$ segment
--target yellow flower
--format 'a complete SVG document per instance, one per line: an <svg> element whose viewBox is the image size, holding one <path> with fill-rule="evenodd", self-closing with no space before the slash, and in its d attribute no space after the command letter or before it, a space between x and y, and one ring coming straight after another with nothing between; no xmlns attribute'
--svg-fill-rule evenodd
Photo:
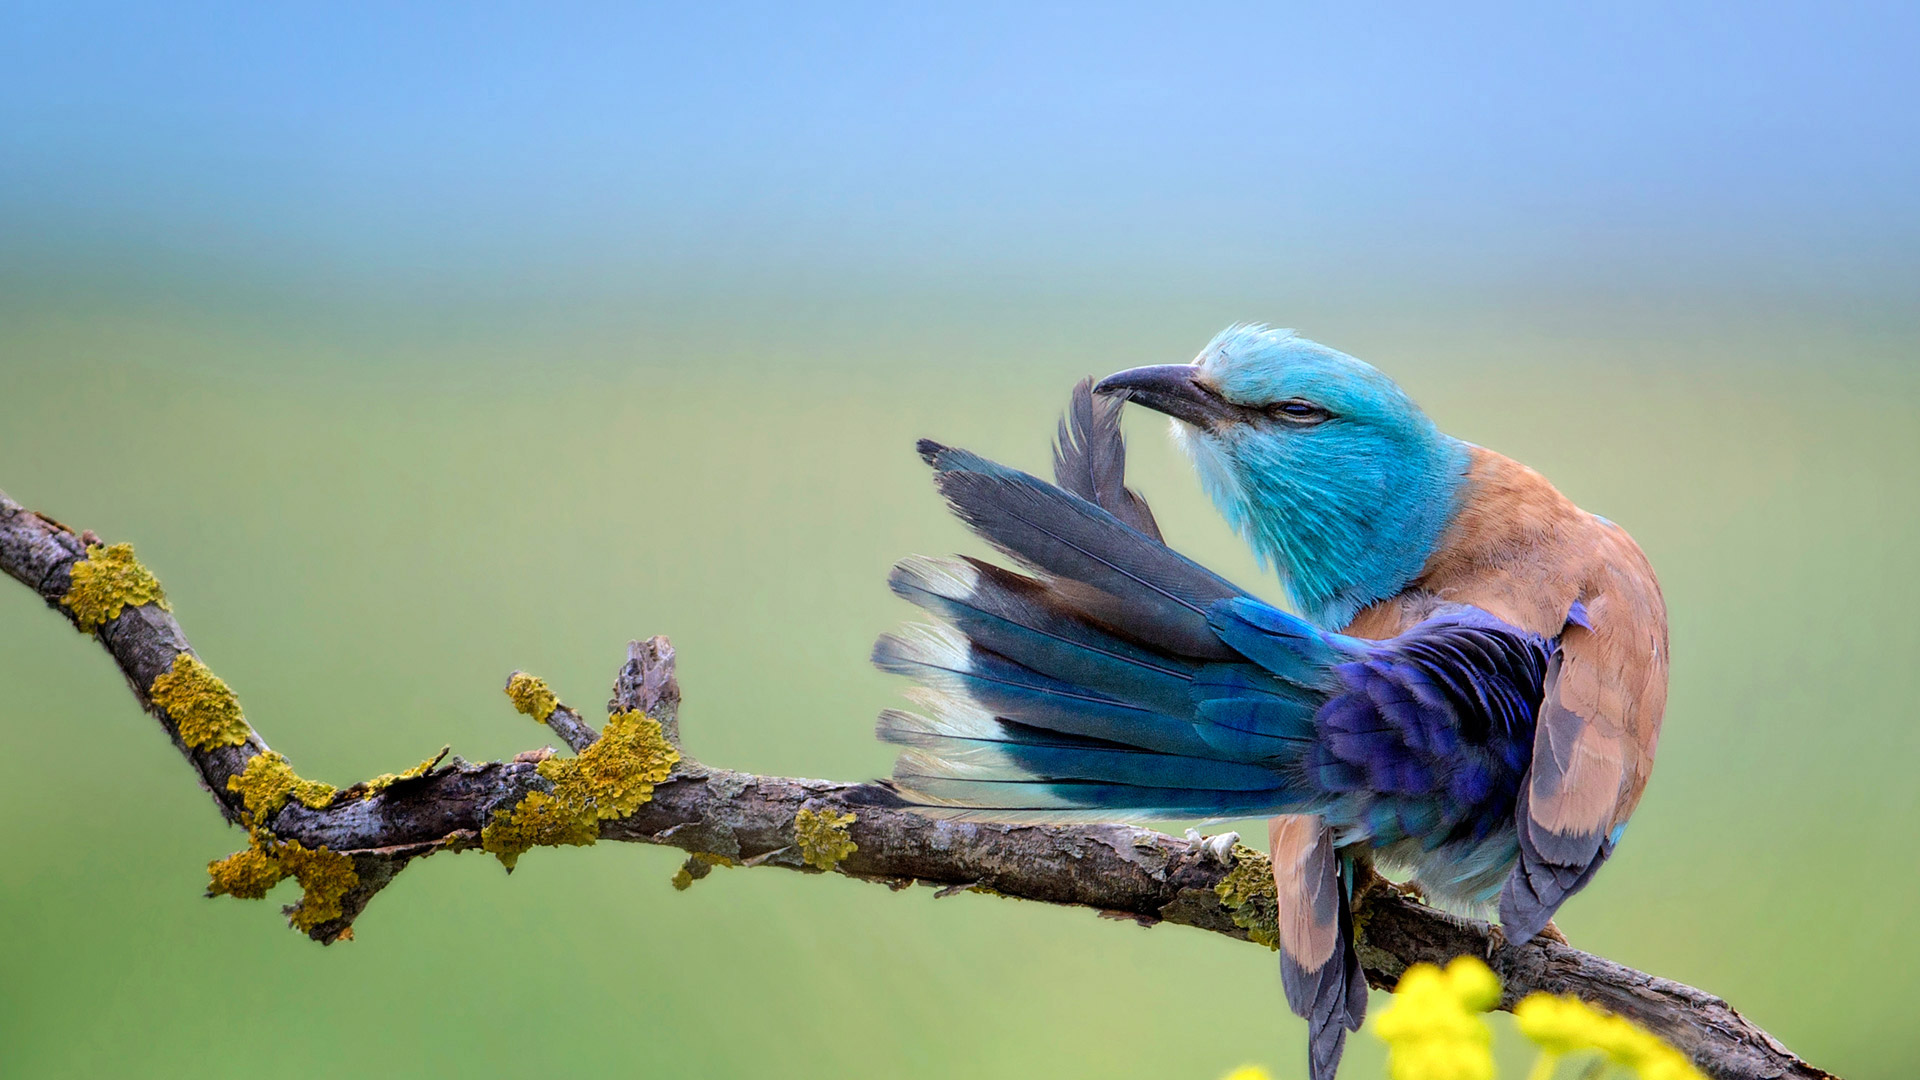
<svg viewBox="0 0 1920 1080"><path fill-rule="evenodd" d="M1634 1070L1644 1080L1704 1080L1703 1076L1681 1052L1654 1035L1624 1019L1598 1010L1575 998L1536 993L1521 1001L1514 1011L1519 1030L1543 1049L1542 1063L1535 1068L1535 1076L1551 1075L1553 1062L1566 1053L1585 1050L1598 1050L1614 1063Z"/></svg>
<svg viewBox="0 0 1920 1080"><path fill-rule="evenodd" d="M1500 984L1493 972L1479 959L1465 956L1454 959L1444 971L1428 963L1410 966L1396 987L1392 1004L1374 1021L1373 1032L1389 1045L1389 1073L1393 1080L1492 1080L1491 1029L1476 1015L1499 1004Z"/></svg>
<svg viewBox="0 0 1920 1080"><path fill-rule="evenodd" d="M1249 1064L1236 1069L1225 1076L1222 1080L1272 1080L1271 1074L1262 1067Z"/></svg>

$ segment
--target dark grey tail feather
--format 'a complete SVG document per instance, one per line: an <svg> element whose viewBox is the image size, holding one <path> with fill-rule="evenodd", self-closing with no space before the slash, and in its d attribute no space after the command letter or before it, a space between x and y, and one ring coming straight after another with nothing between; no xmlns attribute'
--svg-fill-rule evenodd
<svg viewBox="0 0 1920 1080"><path fill-rule="evenodd" d="M1540 932L1552 919L1559 906L1588 883L1613 850L1612 840L1604 835L1583 843L1570 843L1555 835L1544 845L1537 840L1535 831L1546 831L1529 815L1528 786L1523 780L1516 800L1515 821L1520 848L1519 858L1507 878L1500 897L1499 914L1503 933L1513 944L1524 944ZM1584 865L1561 862L1551 853L1568 848L1577 852L1592 852Z"/></svg>
<svg viewBox="0 0 1920 1080"><path fill-rule="evenodd" d="M935 483L956 516L1002 552L1046 576L1070 606L1129 638L1179 655L1205 659L1229 659L1235 656L1208 627L1206 613L1213 602L1247 593L1082 498L1022 472L997 464L967 451L921 439L918 450L936 469Z"/></svg>
<svg viewBox="0 0 1920 1080"><path fill-rule="evenodd" d="M1120 421L1124 400L1117 397L1096 398L1092 391L1094 380L1087 377L1074 386L1068 412L1062 417L1054 450L1054 473L1057 485L1108 511L1121 521L1158 541L1163 538L1145 499L1125 486L1125 446Z"/></svg>
<svg viewBox="0 0 1920 1080"><path fill-rule="evenodd" d="M1310 1024L1309 1059L1310 1080L1335 1080L1349 1029L1338 1023Z"/></svg>
<svg viewBox="0 0 1920 1080"><path fill-rule="evenodd" d="M1349 895L1353 872L1352 862L1335 854L1329 832L1316 847L1315 854L1301 869L1320 887L1313 899L1316 909L1330 900L1334 904L1338 938L1336 954L1317 970L1307 971L1283 950L1280 959L1283 986L1291 1009L1308 1022L1310 1080L1334 1080L1348 1031L1359 1031L1366 1013L1368 985L1354 946L1354 934Z"/></svg>

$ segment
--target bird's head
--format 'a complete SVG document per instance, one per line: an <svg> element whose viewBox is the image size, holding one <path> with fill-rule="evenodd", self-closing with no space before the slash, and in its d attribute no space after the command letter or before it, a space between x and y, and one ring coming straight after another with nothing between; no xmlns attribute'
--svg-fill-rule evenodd
<svg viewBox="0 0 1920 1080"><path fill-rule="evenodd" d="M1325 626L1341 626L1366 604L1397 593L1417 576L1454 513L1469 454L1466 445L1441 433L1396 383L1373 367L1353 357L1279 329L1239 324L1214 337L1193 363L1136 368L1110 376L1095 388L1174 417L1175 437L1187 448L1215 504L1262 558L1275 567L1301 612Z"/></svg>

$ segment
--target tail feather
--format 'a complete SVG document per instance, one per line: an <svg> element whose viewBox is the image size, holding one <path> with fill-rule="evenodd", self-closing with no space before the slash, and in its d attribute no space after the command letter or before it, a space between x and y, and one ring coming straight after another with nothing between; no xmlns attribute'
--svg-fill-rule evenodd
<svg viewBox="0 0 1920 1080"><path fill-rule="evenodd" d="M937 718L945 720L959 714L1009 718L1043 730L1103 740L1163 753L1205 756L1209 747L1189 722L1135 702L1115 699L1034 671L994 653L977 649L955 630L945 627L913 627L902 633L882 636L873 653L876 665L892 673L912 677L931 693L926 701L936 706Z"/></svg>
<svg viewBox="0 0 1920 1080"><path fill-rule="evenodd" d="M927 761L939 760L954 774L972 779L1005 780L1089 781L1139 787L1184 788L1214 791L1271 791L1281 787L1285 780L1271 769L1214 759L1180 756L1065 736L1001 721L992 733L959 734L952 726L911 714L893 711L883 713L877 730L881 739L925 753Z"/></svg>
<svg viewBox="0 0 1920 1080"><path fill-rule="evenodd" d="M1121 521L1153 539L1163 539L1145 499L1125 485L1125 446L1119 419L1125 401L1117 397L1095 398L1092 392L1093 380L1087 377L1074 387L1068 413L1061 419L1054 455L1054 476L1058 486L1108 511Z"/></svg>
<svg viewBox="0 0 1920 1080"><path fill-rule="evenodd" d="M1183 713L1190 707L1190 686L1194 665L1125 641L1062 608L1041 583L995 567L966 560L907 559L896 566L888 581L895 592L948 621L977 646L1017 660L1027 668L1072 684L1162 710Z"/></svg>
<svg viewBox="0 0 1920 1080"><path fill-rule="evenodd" d="M924 814L954 820L1015 823L1112 821L1121 818L1182 818L1219 819L1255 816L1287 798L1286 791L1216 791L1095 781L1036 778L1003 779L991 772L977 774L967 766L912 750L904 751L896 765L893 781Z"/></svg>
<svg viewBox="0 0 1920 1080"><path fill-rule="evenodd" d="M1216 601L1246 594L1241 590L1080 497L969 452L922 439L919 452L936 470L936 484L957 516L1000 551L1056 581L1072 604L1096 621L1139 642L1150 643L1177 655L1209 659L1229 659L1233 655L1207 625L1206 610Z"/></svg>

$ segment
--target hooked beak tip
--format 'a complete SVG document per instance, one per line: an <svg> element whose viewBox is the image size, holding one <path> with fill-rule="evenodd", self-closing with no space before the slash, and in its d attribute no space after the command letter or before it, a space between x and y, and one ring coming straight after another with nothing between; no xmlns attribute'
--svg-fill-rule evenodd
<svg viewBox="0 0 1920 1080"><path fill-rule="evenodd" d="M1197 369L1193 364L1147 366L1126 370L1107 377L1095 385L1094 392L1106 396L1115 396L1197 426L1212 428L1235 418L1237 409L1196 379Z"/></svg>

